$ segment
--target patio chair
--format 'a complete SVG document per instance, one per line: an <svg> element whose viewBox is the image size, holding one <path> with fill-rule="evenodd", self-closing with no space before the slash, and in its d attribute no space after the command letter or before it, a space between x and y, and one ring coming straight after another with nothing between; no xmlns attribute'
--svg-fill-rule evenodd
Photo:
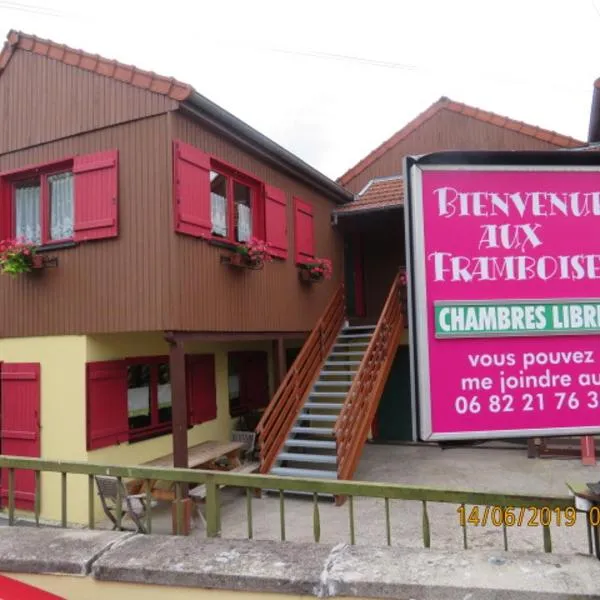
<svg viewBox="0 0 600 600"><path fill-rule="evenodd" d="M241 442L244 444L243 449L243 455L245 460L253 460L256 449L256 433L252 431L247 431L233 430L232 433L232 441L237 442Z"/></svg>
<svg viewBox="0 0 600 600"><path fill-rule="evenodd" d="M136 527L137 532L142 533L146 532L143 522L147 509L145 493L139 494L129 494L121 481L117 477L109 476L95 476L98 492L105 514L113 524L113 530L118 528L118 524L116 516L117 500L120 490L120 494L122 505L122 520L128 517L132 520ZM156 506L157 502L152 500L151 507ZM125 530L121 525L120 530Z"/></svg>

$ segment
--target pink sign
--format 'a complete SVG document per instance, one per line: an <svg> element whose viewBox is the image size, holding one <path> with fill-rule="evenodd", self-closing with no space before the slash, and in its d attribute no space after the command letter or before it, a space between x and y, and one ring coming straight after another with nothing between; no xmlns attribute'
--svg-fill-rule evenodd
<svg viewBox="0 0 600 600"><path fill-rule="evenodd" d="M494 168L413 167L411 195L412 248L414 272L413 325L416 334L421 438L430 440L600 433L600 172L589 170L518 170L513 167Z"/></svg>

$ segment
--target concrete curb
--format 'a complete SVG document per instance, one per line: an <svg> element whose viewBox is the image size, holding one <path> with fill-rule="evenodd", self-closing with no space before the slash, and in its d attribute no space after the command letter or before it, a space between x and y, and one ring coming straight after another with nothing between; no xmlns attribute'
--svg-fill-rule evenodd
<svg viewBox="0 0 600 600"><path fill-rule="evenodd" d="M600 599L600 562L589 556L477 550L446 552L436 550L338 545L285 543L266 541L231 540L192 538L99 531L47 530L15 527L0 531L0 572L92 575L96 580L115 582L316 596L321 598L342 597L412 599L417 600L579 600Z"/></svg>

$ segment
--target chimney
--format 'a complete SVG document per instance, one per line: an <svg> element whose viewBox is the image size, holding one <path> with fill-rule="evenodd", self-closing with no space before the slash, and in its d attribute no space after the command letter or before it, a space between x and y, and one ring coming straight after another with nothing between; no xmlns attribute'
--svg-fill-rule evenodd
<svg viewBox="0 0 600 600"><path fill-rule="evenodd" d="M588 143L596 143L600 142L600 78L594 82L594 89L591 108L588 138Z"/></svg>

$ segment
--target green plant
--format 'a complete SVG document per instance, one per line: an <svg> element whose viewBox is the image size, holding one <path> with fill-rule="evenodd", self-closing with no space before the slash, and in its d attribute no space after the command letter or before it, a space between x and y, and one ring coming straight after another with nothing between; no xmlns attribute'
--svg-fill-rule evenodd
<svg viewBox="0 0 600 600"><path fill-rule="evenodd" d="M3 273L15 277L23 273L31 272L36 250L35 246L21 239L15 239L13 240L5 240L0 243L0 268Z"/></svg>
<svg viewBox="0 0 600 600"><path fill-rule="evenodd" d="M253 238L235 247L236 252L245 256L250 263L257 263L270 262L272 258L268 250L269 246L267 243L256 238Z"/></svg>
<svg viewBox="0 0 600 600"><path fill-rule="evenodd" d="M303 263L299 267L309 272L310 276L316 280L323 279L331 279L332 275L332 265L331 260L322 258L315 258L309 262Z"/></svg>

